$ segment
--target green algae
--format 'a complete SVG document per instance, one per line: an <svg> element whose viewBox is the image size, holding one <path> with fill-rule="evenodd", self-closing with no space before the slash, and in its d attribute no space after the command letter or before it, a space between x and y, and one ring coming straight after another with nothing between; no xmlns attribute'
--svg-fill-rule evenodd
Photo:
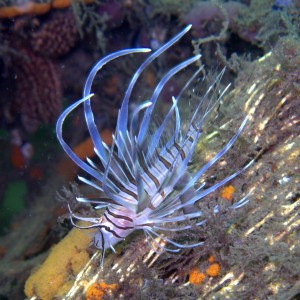
<svg viewBox="0 0 300 300"><path fill-rule="evenodd" d="M9 184L6 190L4 195L4 199L1 206L0 213L0 220L1 228L6 227L8 226L11 220L15 215L23 210L25 206L25 200L24 202L25 195L27 191L27 187L25 182L21 180L19 180Z"/></svg>

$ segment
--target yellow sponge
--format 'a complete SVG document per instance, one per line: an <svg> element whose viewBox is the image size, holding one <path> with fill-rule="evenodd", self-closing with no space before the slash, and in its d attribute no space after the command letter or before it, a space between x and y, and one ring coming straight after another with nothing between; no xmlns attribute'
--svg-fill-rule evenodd
<svg viewBox="0 0 300 300"><path fill-rule="evenodd" d="M70 286L75 277L89 260L89 256L86 250L91 242L92 236L91 231L74 228L70 232L65 238L52 248L49 255L45 261L27 280L25 284L25 293L27 297L37 296L44 300L51 300L57 295L61 295L63 291L60 289L64 289L66 293L65 286Z"/></svg>

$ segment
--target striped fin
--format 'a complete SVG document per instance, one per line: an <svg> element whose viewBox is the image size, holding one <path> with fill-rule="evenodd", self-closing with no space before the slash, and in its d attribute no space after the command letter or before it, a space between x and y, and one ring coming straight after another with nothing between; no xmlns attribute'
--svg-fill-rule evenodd
<svg viewBox="0 0 300 300"><path fill-rule="evenodd" d="M135 73L126 91L118 117L117 124L116 132L124 134L123 135L123 136L126 134L128 122L128 111L129 99L131 95L134 86L144 69L152 63L152 61L158 57L169 48L174 44L184 35L191 29L191 25L189 25L173 38L161 47L146 59L141 65ZM122 143L120 143L122 150L123 146Z"/></svg>
<svg viewBox="0 0 300 300"><path fill-rule="evenodd" d="M108 160L108 154L106 150L103 145L103 142L101 138L97 127L94 120L94 116L91 108L91 104L89 98L84 104L84 112L87 125L91 137L94 145L98 151L98 155L102 163L106 164ZM118 51L108 55L102 59L93 67L88 76L85 85L83 93L83 98L87 97L90 93L93 81L97 73L104 65L113 60L122 56L131 54L136 53L143 53L151 51L151 49L145 48L138 48L136 49L129 49Z"/></svg>
<svg viewBox="0 0 300 300"><path fill-rule="evenodd" d="M63 138L62 133L62 129L65 118L78 106L88 100L93 95L89 95L76 102L67 108L60 116L56 124L56 131L57 137L62 147L67 154L75 163L77 165L82 169L95 178L101 182L103 177L103 174L96 170L92 167L87 164L79 158L67 144Z"/></svg>
<svg viewBox="0 0 300 300"><path fill-rule="evenodd" d="M113 145L111 146L111 150L109 155L107 164L105 167L105 171L102 182L102 186L104 193L117 203L119 203L123 206L133 211L137 210L136 209L137 199L137 195L134 191L130 191L116 176L111 166L111 162L116 154L114 151L115 143L115 139L113 139Z"/></svg>
<svg viewBox="0 0 300 300"><path fill-rule="evenodd" d="M241 173L250 166L254 162L252 161L243 168L234 173L215 184L211 187L207 189L203 190L202 188L198 189L194 189L194 185L197 181L206 171L210 167L224 155L230 148L236 140L240 134L247 122L247 118L245 118L240 127L236 133L226 145L207 163L198 171L194 174L192 174L190 179L187 185L176 194L176 196L165 203L163 208L159 207L155 210L154 210L149 218L160 219L164 220L169 217L172 213L190 205L192 205L220 187L224 185L231 180ZM182 204L179 197L187 197L190 199Z"/></svg>
<svg viewBox="0 0 300 300"><path fill-rule="evenodd" d="M156 201L154 205L153 198L149 204L139 200L138 209L138 213L147 207L154 209L164 201L164 195L168 195L170 190L174 189L180 179L186 171L186 167L191 157L197 141L197 137L192 138L192 133L186 140L179 144L175 141L170 149L164 149L160 151L156 148L156 154L152 156L151 161L146 159L145 155L142 150L139 150L138 159L143 171L142 176L149 185L144 187L152 197L155 195L161 195L160 199L155 199Z"/></svg>
<svg viewBox="0 0 300 300"><path fill-rule="evenodd" d="M146 131L148 130L151 117L153 110L158 99L158 97L164 86L174 75L182 70L188 66L198 61L201 56L202 55L198 55L196 56L191 58L181 63L173 68L168 72L164 76L156 87L154 91L150 100L151 104L146 111L140 126L140 130L138 136L138 144L142 144L143 141L145 136Z"/></svg>

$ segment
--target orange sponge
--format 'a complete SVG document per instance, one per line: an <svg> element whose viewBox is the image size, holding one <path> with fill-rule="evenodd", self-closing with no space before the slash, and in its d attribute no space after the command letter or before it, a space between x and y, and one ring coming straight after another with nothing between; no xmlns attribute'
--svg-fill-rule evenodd
<svg viewBox="0 0 300 300"><path fill-rule="evenodd" d="M233 194L235 192L235 188L231 185L224 187L221 192L220 195L222 198L229 201L232 200Z"/></svg>
<svg viewBox="0 0 300 300"><path fill-rule="evenodd" d="M206 274L211 277L215 277L219 275L220 273L220 265L218 263L214 263L210 265L206 270Z"/></svg>
<svg viewBox="0 0 300 300"><path fill-rule="evenodd" d="M194 268L190 271L189 276L189 282L194 285L198 285L204 280L205 276L205 274L201 272L200 271L199 269L195 268Z"/></svg>
<svg viewBox="0 0 300 300"><path fill-rule="evenodd" d="M86 292L86 300L100 300L104 297L102 296L107 296L111 294L111 292L115 290L117 287L117 285L115 284L106 284L105 282L101 282L99 283L94 283L89 286Z"/></svg>

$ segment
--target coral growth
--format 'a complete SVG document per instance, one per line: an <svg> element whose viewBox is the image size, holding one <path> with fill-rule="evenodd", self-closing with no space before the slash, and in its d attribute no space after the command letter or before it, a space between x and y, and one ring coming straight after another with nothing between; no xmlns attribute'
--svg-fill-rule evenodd
<svg viewBox="0 0 300 300"><path fill-rule="evenodd" d="M151 11L153 15L160 14L165 14L169 18L172 14L176 15L181 14L187 11L191 8L193 4L197 2L197 0L179 1L181 0L152 0L148 1L151 6Z"/></svg>
<svg viewBox="0 0 300 300"><path fill-rule="evenodd" d="M298 36L299 32L300 12L299 8L300 6L300 1L293 1L292 5L286 5L280 9L274 9L274 5L276 1L272 0L263 1L257 0L252 0L248 6L241 10L240 16L237 20L237 25L239 29L240 37L269 51L271 45L274 45L279 38L288 35Z"/></svg>
<svg viewBox="0 0 300 300"><path fill-rule="evenodd" d="M245 5L238 2L232 1L227 2L222 4L216 2L199 1L195 5L183 18L183 24L192 24L194 36L198 38L204 38L211 35L217 35L221 30L224 25L221 23L228 22L228 26L233 32L237 32L236 20L241 10ZM225 36L221 37L224 38Z"/></svg>
<svg viewBox="0 0 300 300"><path fill-rule="evenodd" d="M43 14L47 12L51 9L51 4L49 3L41 3L29 2L21 6L17 5L12 5L4 6L0 8L0 18L12 18L23 15L28 14L39 15Z"/></svg>
<svg viewBox="0 0 300 300"><path fill-rule="evenodd" d="M108 2L100 3L98 8L97 9L98 14L101 15L106 15L107 19L107 23L108 21L110 29L118 27L124 22L124 8L123 3L119 2L110 1Z"/></svg>
<svg viewBox="0 0 300 300"><path fill-rule="evenodd" d="M23 4L18 3L16 0L13 6L12 3L8 3L0 8L0 19L2 18L6 18L10 19L16 17L26 15L42 15L48 12L52 9L63 9L70 6L72 2L71 0L54 0L50 2L40 3L32 1L29 1ZM94 0L86 0L83 2L90 3L94 2ZM4 1L7 2L9 1Z"/></svg>
<svg viewBox="0 0 300 300"><path fill-rule="evenodd" d="M58 11L52 12L46 22L41 23L37 29L35 25L35 28L29 32L29 40L32 50L39 54L43 56L52 57L58 57L67 53L73 48L79 36L76 24L75 19L72 12L69 10L64 12Z"/></svg>
<svg viewBox="0 0 300 300"><path fill-rule="evenodd" d="M5 108L10 112L5 114L6 120L10 127L17 126L21 131L19 119L27 132L35 132L40 124L44 123L48 124L54 122L61 109L62 93L62 86L60 77L59 58L68 53L74 46L79 36L74 16L71 10L68 9L63 11L54 11L42 17L37 17L27 16L16 18L2 33L3 40L7 48L3 49L2 53L4 66L7 71L3 76L8 83L8 87L12 86L12 91L8 92L9 104L5 104L10 108Z"/></svg>
<svg viewBox="0 0 300 300"><path fill-rule="evenodd" d="M16 87L14 95L13 111L21 115L23 125L28 132L33 132L37 129L41 122L48 123L53 122L56 118L61 109L61 85L58 70L55 64L51 60L37 55L27 49L23 48L19 50L20 55L15 60L14 68L16 79Z"/></svg>

